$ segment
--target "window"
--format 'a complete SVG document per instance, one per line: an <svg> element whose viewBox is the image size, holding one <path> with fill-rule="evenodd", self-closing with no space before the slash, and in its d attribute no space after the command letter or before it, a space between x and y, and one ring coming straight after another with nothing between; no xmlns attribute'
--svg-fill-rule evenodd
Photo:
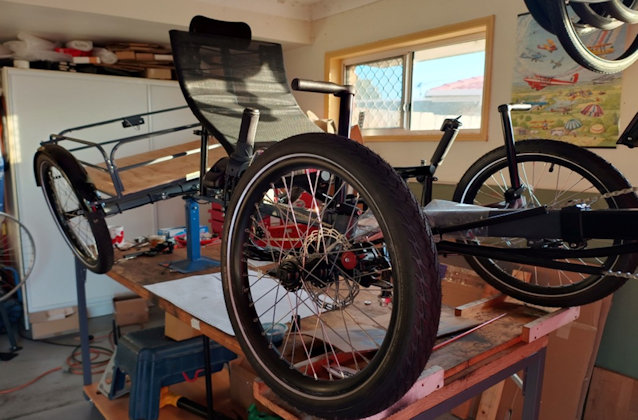
<svg viewBox="0 0 638 420"><path fill-rule="evenodd" d="M327 80L354 85L356 93L352 124L360 124L367 141L414 140L438 140L440 136L440 127L444 119L462 115L463 129L458 138L470 140L486 140L488 116L493 16L407 36L330 53L326 55ZM330 118L338 118L338 105L334 99L327 99L327 105Z"/></svg>

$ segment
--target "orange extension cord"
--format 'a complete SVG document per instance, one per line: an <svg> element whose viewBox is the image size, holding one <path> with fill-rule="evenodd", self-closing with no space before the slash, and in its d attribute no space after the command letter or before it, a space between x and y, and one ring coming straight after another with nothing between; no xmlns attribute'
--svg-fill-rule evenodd
<svg viewBox="0 0 638 420"><path fill-rule="evenodd" d="M91 355L92 369L98 367L103 367L107 365L112 353L104 350L91 348L90 351ZM12 393L25 388L31 385L46 376L52 373L63 369L63 367L56 367L45 372L33 379L21 385L11 388L0 390L0 395ZM77 360L76 356L81 352L80 349L76 349L67 357L66 362L68 368L68 372L77 375L82 374L82 362ZM101 356L107 356L106 360L95 362ZM103 372L104 370L92 371L92 374L98 374Z"/></svg>

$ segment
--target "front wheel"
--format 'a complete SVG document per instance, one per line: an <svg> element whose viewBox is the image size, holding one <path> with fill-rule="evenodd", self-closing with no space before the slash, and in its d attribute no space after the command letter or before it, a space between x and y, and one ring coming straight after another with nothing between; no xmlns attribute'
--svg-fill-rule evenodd
<svg viewBox="0 0 638 420"><path fill-rule="evenodd" d="M588 150L566 143L548 140L527 140L517 142L516 146L519 175L524 188L519 205L526 209L545 205L555 209L571 205L579 200L595 201L588 205L593 209L614 209L638 207L638 199L633 192L605 199L598 197L602 194L622 190L630 186L626 179L608 162ZM526 302L547 306L573 306L585 304L602 298L612 293L624 283L627 279L602 275L590 275L498 260L491 258L467 257L468 262L481 277L500 291ZM508 208L503 195L509 187L509 173L505 148L501 147L483 156L469 168L457 186L454 195L454 201L498 208ZM569 249L574 245L557 238L548 238L533 241L525 238L504 237L500 238L472 238L471 243L501 247L560 249ZM614 271L633 272L638 264L638 258L632 253L617 256L590 258L566 258L564 262L584 264ZM618 240L585 240L578 249L589 249L623 243Z"/></svg>
<svg viewBox="0 0 638 420"><path fill-rule="evenodd" d="M222 275L227 308L237 337L245 354L262 379L283 399L309 413L323 417L362 417L374 414L398 400L415 382L429 357L436 335L440 311L440 286L435 248L418 206L403 181L389 165L368 149L348 139L328 134L306 134L284 140L271 147L253 163L239 181L227 210L222 253Z"/></svg>
<svg viewBox="0 0 638 420"><path fill-rule="evenodd" d="M102 208L98 206L91 207L91 203L95 203L98 199L94 186L89 182L87 172L67 150L59 146L51 144L41 148L36 155L34 163L37 182L42 189L49 208L61 233L73 252L89 270L99 274L106 273L112 266L114 258L113 247Z"/></svg>

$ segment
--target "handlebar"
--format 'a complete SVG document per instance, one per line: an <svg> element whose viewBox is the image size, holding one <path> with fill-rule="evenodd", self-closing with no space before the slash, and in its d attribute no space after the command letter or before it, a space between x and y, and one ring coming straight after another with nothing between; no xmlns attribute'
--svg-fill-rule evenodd
<svg viewBox="0 0 638 420"><path fill-rule="evenodd" d="M317 81L295 78L291 84L293 90L310 92L319 93L332 94L339 97L346 95L354 95L354 87L351 85L340 85L335 83L322 81Z"/></svg>
<svg viewBox="0 0 638 420"><path fill-rule="evenodd" d="M502 113L505 111L505 112L514 111L527 111L531 110L532 106L531 104L519 103L517 104L503 104L498 107L498 111Z"/></svg>

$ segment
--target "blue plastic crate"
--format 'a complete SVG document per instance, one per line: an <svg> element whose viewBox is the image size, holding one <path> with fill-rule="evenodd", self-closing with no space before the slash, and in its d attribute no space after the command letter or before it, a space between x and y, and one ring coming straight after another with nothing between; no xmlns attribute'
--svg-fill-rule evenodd
<svg viewBox="0 0 638 420"><path fill-rule="evenodd" d="M165 337L163 326L129 333L119 340L115 361L115 373L113 379L114 384L124 385L123 375L128 374L131 380L131 387L129 405L129 418L134 419L154 420L158 418L160 391L162 387L185 381L187 377L193 379L198 371L204 368L203 339L199 337L177 342ZM236 358L236 354L213 341L210 341L211 367L212 373L221 370L224 364Z"/></svg>

